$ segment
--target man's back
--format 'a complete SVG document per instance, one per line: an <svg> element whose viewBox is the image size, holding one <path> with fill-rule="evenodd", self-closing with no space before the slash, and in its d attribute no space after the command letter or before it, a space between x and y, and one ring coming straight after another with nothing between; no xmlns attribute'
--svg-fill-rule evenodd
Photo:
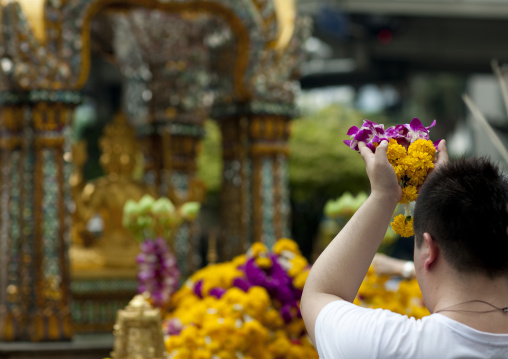
<svg viewBox="0 0 508 359"><path fill-rule="evenodd" d="M418 320L380 309L375 310L362 308L345 301L336 301L328 304L321 311L317 319L315 329L317 348L321 359L346 358L400 358L423 359L445 358L449 359L458 358L490 358L503 359L508 358L508 334L497 334L482 332L465 325L440 314L435 314ZM504 313L496 313L501 316L508 315ZM478 312L470 315L483 315Z"/></svg>

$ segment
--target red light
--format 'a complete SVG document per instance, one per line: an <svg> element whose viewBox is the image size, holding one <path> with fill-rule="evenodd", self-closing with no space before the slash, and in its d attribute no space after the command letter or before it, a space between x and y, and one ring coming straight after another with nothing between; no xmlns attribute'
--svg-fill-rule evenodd
<svg viewBox="0 0 508 359"><path fill-rule="evenodd" d="M377 36L380 43L386 45L392 42L393 36L391 31L387 29L383 29L379 31Z"/></svg>

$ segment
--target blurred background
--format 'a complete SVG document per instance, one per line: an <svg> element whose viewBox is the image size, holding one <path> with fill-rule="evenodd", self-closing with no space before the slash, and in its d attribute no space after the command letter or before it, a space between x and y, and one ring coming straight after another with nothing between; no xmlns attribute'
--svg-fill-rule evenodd
<svg viewBox="0 0 508 359"><path fill-rule="evenodd" d="M508 49L503 35L508 29L508 2L496 0L387 0L383 1L361 0L298 0L299 11L313 18L314 25L313 35L306 43L308 58L302 68L301 91L299 99L301 118L294 122L294 135L292 141L291 178L293 205L293 235L307 252L311 251L308 241L310 237L315 245L320 232L328 228L319 210L328 197L340 197L346 190L356 194L360 191L368 191L363 165L356 154L341 143L349 126L360 124L364 118L390 125L408 122L416 116L427 126L435 119L437 124L430 132L431 140L446 138L451 156L487 155L497 160L505 170L508 166L482 128L478 126L462 99L462 94L468 94L477 105L505 144L508 127L508 119L498 79L493 74L491 61L496 60L502 65L508 58ZM396 256L412 258L412 240L400 239L398 245L389 251ZM311 154L303 146L317 148ZM307 137L299 130L305 126ZM311 132L314 139L307 136Z"/></svg>
<svg viewBox="0 0 508 359"><path fill-rule="evenodd" d="M437 124L431 131L431 140L446 138L451 156L490 155L506 169L507 165L483 130L477 125L462 99L462 94L468 94L478 106L503 142L507 141L508 119L499 83L493 73L491 62L496 59L501 65L508 59L508 49L504 34L508 32L508 2L500 0L390 0L384 1L362 0L297 0L298 13L312 18L313 25L312 36L304 43L306 58L300 71L300 90L297 100L299 114L292 124L291 153L289 165L292 219L291 234L309 260L320 251L316 247L320 236L330 237L338 229L326 221L323 211L325 203L348 192L354 196L369 189L363 165L358 155L343 144L348 128L367 119L387 125L408 123L416 116L427 126L435 119ZM85 165L85 173L90 179L102 175L96 138L106 122L100 118L109 118L119 105L122 85L122 74L101 56L92 61L92 74L84 93L96 109L92 113L86 103L79 109L75 126L76 136L88 139L90 159ZM205 138L199 161L199 175L207 184L207 197L203 208L204 232L218 222L221 171L220 132L215 122L207 121ZM103 54L109 51L102 38L108 38L103 29L92 31L92 36ZM403 252L393 251L396 256L411 257L411 241L405 241ZM206 250L206 241L204 237L203 254Z"/></svg>

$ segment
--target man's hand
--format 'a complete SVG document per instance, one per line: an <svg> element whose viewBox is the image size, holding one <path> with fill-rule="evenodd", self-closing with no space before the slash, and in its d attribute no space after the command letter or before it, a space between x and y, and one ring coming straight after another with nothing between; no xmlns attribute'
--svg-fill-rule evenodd
<svg viewBox="0 0 508 359"><path fill-rule="evenodd" d="M438 147L437 158L434 164L434 168L437 168L442 165L448 163L449 159L448 152L447 153L446 143L444 139L439 142Z"/></svg>
<svg viewBox="0 0 508 359"><path fill-rule="evenodd" d="M394 170L387 157L387 153L388 141L382 141L377 148L375 153L362 142L359 142L359 149L363 159L365 161L367 174L371 185L371 195L379 197L393 199L397 203L400 199L402 195L402 190L398 182Z"/></svg>

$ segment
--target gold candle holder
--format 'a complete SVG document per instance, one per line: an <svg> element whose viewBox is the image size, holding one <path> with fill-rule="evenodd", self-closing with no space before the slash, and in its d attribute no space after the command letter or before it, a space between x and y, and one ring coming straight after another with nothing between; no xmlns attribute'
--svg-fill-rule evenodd
<svg viewBox="0 0 508 359"><path fill-rule="evenodd" d="M145 295L136 295L124 310L118 310L116 323L114 327L114 334L115 338L114 345L114 349L111 355L112 359L164 359L168 358L163 339L161 316L159 309L153 308Z"/></svg>

